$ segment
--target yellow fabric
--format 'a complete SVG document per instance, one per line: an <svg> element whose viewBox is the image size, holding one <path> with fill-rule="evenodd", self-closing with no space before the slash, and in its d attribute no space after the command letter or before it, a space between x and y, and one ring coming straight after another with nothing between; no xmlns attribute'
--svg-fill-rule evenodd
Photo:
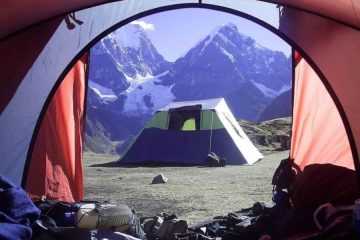
<svg viewBox="0 0 360 240"><path fill-rule="evenodd" d="M187 119L184 123L182 127L182 130L185 131L195 131L196 129L196 127L195 118L189 118L191 119Z"/></svg>

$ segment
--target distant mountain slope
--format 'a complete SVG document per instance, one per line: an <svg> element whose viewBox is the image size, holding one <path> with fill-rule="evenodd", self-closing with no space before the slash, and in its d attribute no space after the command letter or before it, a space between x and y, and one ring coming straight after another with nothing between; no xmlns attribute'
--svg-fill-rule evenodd
<svg viewBox="0 0 360 240"><path fill-rule="evenodd" d="M257 121L260 114L273 99L286 90L290 89L291 69L291 64L289 59L281 52L273 51L265 48L259 45L251 38L240 33L235 25L230 23L226 25L218 27L209 35L195 46L183 57L177 60L170 69L168 74L161 77L161 84L166 85L173 85L172 90L177 100L181 101L186 100L202 99L218 97L224 97L236 116L245 119L252 121Z"/></svg>
<svg viewBox="0 0 360 240"><path fill-rule="evenodd" d="M260 151L261 153L266 154L270 153L275 150L286 150L290 149L291 135L292 121L292 117L286 117L284 118L279 118L261 122L257 123L253 123L245 120L240 120L238 121L243 130Z"/></svg>
<svg viewBox="0 0 360 240"><path fill-rule="evenodd" d="M276 98L273 101L270 105L266 107L259 117L259 121L263 121L272 119L276 118L287 117L292 116L292 92L293 91L289 90L281 94Z"/></svg>

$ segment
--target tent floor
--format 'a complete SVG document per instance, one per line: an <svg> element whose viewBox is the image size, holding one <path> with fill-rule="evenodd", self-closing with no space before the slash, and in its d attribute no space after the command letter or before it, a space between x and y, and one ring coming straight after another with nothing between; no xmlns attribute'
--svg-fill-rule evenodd
<svg viewBox="0 0 360 240"><path fill-rule="evenodd" d="M252 206L257 201L271 204L272 190L271 180L274 172L281 160L288 157L290 151L283 151L264 156L263 160L251 166L227 166L223 168L195 167L116 167L114 163L119 157L107 155L84 152L84 183L85 199L104 201L111 200L133 206L139 217L156 215L162 212L174 213L181 219L187 220L190 224L199 222L217 215L222 215ZM169 179L166 184L151 185L152 177L162 172Z"/></svg>

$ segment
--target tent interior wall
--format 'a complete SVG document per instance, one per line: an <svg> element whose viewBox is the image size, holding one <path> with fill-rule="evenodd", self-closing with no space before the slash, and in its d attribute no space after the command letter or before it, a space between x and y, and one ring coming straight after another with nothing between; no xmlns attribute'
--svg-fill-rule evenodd
<svg viewBox="0 0 360 240"><path fill-rule="evenodd" d="M355 169L360 181L360 170L358 153L360 149L360 103L358 95L360 88L358 81L360 70L358 63L360 59L360 3L349 0L342 0L329 2L324 0L308 1L303 0L289 1L278 0L268 1L243 1L217 0L199 1L165 0L142 1L128 0L111 2L99 0L91 2L80 0L64 3L57 1L22 1L16 4L9 0L0 2L0 22L6 23L0 32L0 50L7 58L6 64L0 64L0 73L2 77L0 81L0 89L7 89L0 99L1 112L0 121L0 137L1 141L0 152L2 159L0 163L0 174L6 176L17 184L21 184L24 173L27 169L41 124L51 100L62 80L80 56L85 52L97 41L113 30L140 17L167 10L189 7L201 7L218 10L245 17L265 27L281 37L295 48L314 70L324 84L339 113L346 132L345 138L349 141L351 156L344 154L347 168ZM64 20L71 11L83 22L70 29ZM281 13L274 11L270 20L262 11L269 5L276 9L276 4L283 4ZM326 158L327 163L337 164L338 160ZM24 46L25 39L34 39L29 45ZM20 47L21 55L13 49ZM298 156L295 161L301 161ZM34 41L39 37L41 41ZM320 160L323 156L317 156Z"/></svg>
<svg viewBox="0 0 360 240"><path fill-rule="evenodd" d="M31 156L31 160L27 162L29 164L28 169L24 174L25 184L25 188L29 195L35 198L39 196L47 196L48 198L71 202L76 201L83 200L82 149L85 114L87 86L88 62L88 55L84 54L69 71L61 82L47 109L39 130Z"/></svg>

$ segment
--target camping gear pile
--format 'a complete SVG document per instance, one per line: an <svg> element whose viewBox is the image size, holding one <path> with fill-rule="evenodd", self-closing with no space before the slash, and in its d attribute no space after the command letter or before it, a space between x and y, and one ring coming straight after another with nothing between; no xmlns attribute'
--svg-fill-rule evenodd
<svg viewBox="0 0 360 240"><path fill-rule="evenodd" d="M140 239L146 239L143 231L140 225L140 221L136 216L135 211L123 204L118 204L111 202L105 202L85 201L73 203L61 202L53 200L40 199L34 202L35 204L41 211L40 217L33 226L33 239L42 239L51 238L60 239L67 239L66 236L73 234L72 238L76 239L85 233L90 234L94 230L102 232L107 234L107 237L111 237L112 233L122 233L122 236L131 236ZM113 237L109 239L118 239ZM83 239L88 239L84 237Z"/></svg>
<svg viewBox="0 0 360 240"><path fill-rule="evenodd" d="M186 221L182 220L178 220L176 214L169 214L163 213L158 216L147 218L141 219L141 225L143 228L146 235L146 239L157 239L170 240L174 239L175 235L187 232L188 225Z"/></svg>
<svg viewBox="0 0 360 240"><path fill-rule="evenodd" d="M8 239L29 239L31 235L33 239L91 239L97 237L113 239L186 240L210 240L221 239L225 240L246 239L285 239L289 238L302 239L356 239L360 236L357 232L358 217L360 206L353 205L356 194L346 191L340 196L329 202L322 196L316 197L317 203L312 199L310 203L304 205L305 201L297 202L295 175L304 173L293 164L293 160L284 159L280 164L273 177L274 191L274 206L270 207L258 202L254 204L252 208L246 209L223 216L217 216L212 219L189 226L185 220L178 220L176 215L163 213L157 216L138 219L134 210L125 205L111 202L104 202L84 201L73 203L49 200L44 197L37 200L33 204L24 191L4 178L0 178L0 198L3 202L1 210L0 235ZM331 173L345 181L353 176L347 170L331 168ZM304 188L301 192L307 192Z"/></svg>

